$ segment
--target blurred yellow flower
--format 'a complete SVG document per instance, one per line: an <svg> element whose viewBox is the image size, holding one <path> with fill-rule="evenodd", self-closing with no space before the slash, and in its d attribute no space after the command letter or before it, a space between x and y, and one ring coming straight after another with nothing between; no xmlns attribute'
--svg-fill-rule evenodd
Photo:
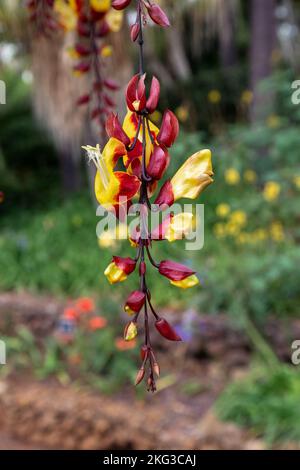
<svg viewBox="0 0 300 470"><path fill-rule="evenodd" d="M220 91L216 89L211 89L208 94L208 98L209 102L213 104L217 104L220 103L221 99L221 95Z"/></svg>
<svg viewBox="0 0 300 470"><path fill-rule="evenodd" d="M216 223L213 228L214 234L215 234L217 238L223 238L226 234L226 232L225 225L220 223Z"/></svg>
<svg viewBox="0 0 300 470"><path fill-rule="evenodd" d="M250 90L244 90L241 96L241 102L245 105L250 105L252 103L253 99L253 92Z"/></svg>
<svg viewBox="0 0 300 470"><path fill-rule="evenodd" d="M300 189L300 175L298 175L294 177L293 181L295 185L297 188L298 189Z"/></svg>
<svg viewBox="0 0 300 470"><path fill-rule="evenodd" d="M235 185L239 183L240 181L240 175L238 171L234 168L230 168L226 170L224 175L225 177L225 181L230 185Z"/></svg>
<svg viewBox="0 0 300 470"><path fill-rule="evenodd" d="M54 4L54 10L56 13L60 24L66 31L70 31L75 30L77 23L77 17L75 9L73 8L71 4L69 4L63 0L56 0Z"/></svg>
<svg viewBox="0 0 300 470"><path fill-rule="evenodd" d="M110 57L112 55L113 51L112 46L108 45L104 46L103 46L101 50L101 56L107 58L105 57Z"/></svg>
<svg viewBox="0 0 300 470"><path fill-rule="evenodd" d="M280 125L281 121L279 116L274 114L271 114L267 119L267 126L272 129L277 129Z"/></svg>
<svg viewBox="0 0 300 470"><path fill-rule="evenodd" d="M104 231L98 238L98 245L102 248L113 248L117 245L117 241L127 239L128 233L128 228L126 224L120 224L115 228L117 229L112 229Z"/></svg>
<svg viewBox="0 0 300 470"><path fill-rule="evenodd" d="M216 212L217 216L222 217L220 218L225 218L230 212L230 208L229 204L224 203L220 203L216 208Z"/></svg>
<svg viewBox="0 0 300 470"><path fill-rule="evenodd" d="M257 178L257 174L253 170L249 169L245 171L243 177L244 175L244 180L249 183L253 183L256 182Z"/></svg>
<svg viewBox="0 0 300 470"><path fill-rule="evenodd" d="M231 213L229 224L237 225L239 227L241 227L245 225L247 221L247 215L244 211L240 210L238 210Z"/></svg>
<svg viewBox="0 0 300 470"><path fill-rule="evenodd" d="M253 232L254 239L258 241L262 241L267 239L268 237L268 233L265 229L261 228L259 228Z"/></svg>
<svg viewBox="0 0 300 470"><path fill-rule="evenodd" d="M275 241L279 242L284 240L284 231L281 222L273 222L270 227L270 232L271 238Z"/></svg>
<svg viewBox="0 0 300 470"><path fill-rule="evenodd" d="M233 222L229 222L225 227L226 231L229 235L234 236L240 233L241 227L239 224Z"/></svg>
<svg viewBox="0 0 300 470"><path fill-rule="evenodd" d="M239 244L246 244L248 241L248 234L243 232L241 233L239 233L236 238L236 242Z"/></svg>
<svg viewBox="0 0 300 470"><path fill-rule="evenodd" d="M178 107L175 112L176 115L181 122L185 122L188 120L189 116L189 110L187 106L186 105L182 105Z"/></svg>
<svg viewBox="0 0 300 470"><path fill-rule="evenodd" d="M90 0L90 4L91 8L97 12L101 12L101 13L105 12L110 8L111 4L111 0Z"/></svg>
<svg viewBox="0 0 300 470"><path fill-rule="evenodd" d="M270 181L266 183L263 191L263 195L266 201L271 202L276 200L279 196L281 189L281 187L279 183L272 181Z"/></svg>
<svg viewBox="0 0 300 470"><path fill-rule="evenodd" d="M110 9L106 15L105 17L105 21L106 21L110 29L110 31L115 32L119 32L122 26L123 18L123 11L119 11L114 9Z"/></svg>

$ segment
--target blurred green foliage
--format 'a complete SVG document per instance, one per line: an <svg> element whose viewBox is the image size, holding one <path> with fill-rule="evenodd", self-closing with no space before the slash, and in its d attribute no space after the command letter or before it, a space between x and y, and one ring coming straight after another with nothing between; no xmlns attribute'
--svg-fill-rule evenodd
<svg viewBox="0 0 300 470"><path fill-rule="evenodd" d="M222 419L232 421L241 426L249 428L258 436L264 438L267 442L271 444L277 441L300 441L300 429L299 425L300 417L299 401L300 387L300 376L297 370L287 366L282 366L273 370L255 366L253 370L246 379L241 380L231 383L219 399L216 405L217 412Z"/></svg>

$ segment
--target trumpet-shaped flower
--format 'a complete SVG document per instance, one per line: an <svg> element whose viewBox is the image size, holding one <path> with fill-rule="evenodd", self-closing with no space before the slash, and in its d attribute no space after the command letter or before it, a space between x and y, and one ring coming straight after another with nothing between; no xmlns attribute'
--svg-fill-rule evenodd
<svg viewBox="0 0 300 470"><path fill-rule="evenodd" d="M140 188L140 181L136 176L120 171L113 171L119 159L126 154L126 149L123 143L112 137L105 146L102 155L99 146L95 147L86 146L87 155L90 161L93 161L97 169L95 180L95 193L98 201L103 207L110 208L119 204L121 199L123 203L132 199L138 192Z"/></svg>
<svg viewBox="0 0 300 470"><path fill-rule="evenodd" d="M166 205L171 206L174 202L180 198L184 198L195 199L207 186L213 182L212 175L213 175L210 150L203 150L196 153L187 160L177 172L172 179L167 181L162 187L160 192L154 204L160 205Z"/></svg>

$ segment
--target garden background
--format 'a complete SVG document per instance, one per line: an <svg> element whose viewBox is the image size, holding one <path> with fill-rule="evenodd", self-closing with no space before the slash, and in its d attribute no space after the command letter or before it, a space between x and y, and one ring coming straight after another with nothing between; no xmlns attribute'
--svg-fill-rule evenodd
<svg viewBox="0 0 300 470"><path fill-rule="evenodd" d="M292 99L300 65L300 2L296 0L162 0L173 26L162 30L149 21L146 31L146 66L148 74L156 74L162 85L161 107L174 109L181 125L180 136L171 153L170 175L198 148L212 148L215 180L198 201L205 204L205 245L201 251L185 251L183 242L157 244L153 249L158 258L172 258L196 268L202 285L183 293L150 273L151 291L157 305L185 339L184 343L169 346L156 339L162 371L157 393L150 396L132 385L138 364L139 341L127 344L121 338L126 316L121 310L125 296L136 285L134 277L114 288L102 274L114 254L131 256L129 242L96 237L96 205L92 195L93 173L80 147L100 141L99 128L84 107L75 104L87 85L87 76L75 77L71 70L74 60L68 51L76 33L57 31L49 35L37 35L23 2L0 0L0 79L6 83L6 104L0 104L0 337L7 345L7 364L0 366L0 448L193 449L300 448L300 366L291 364L292 343L300 338L299 302L300 298L299 268L300 140L300 103ZM109 75L121 85L114 98L119 115L124 116L123 90L137 66L136 48L129 41L129 28L132 18L131 9L125 12L121 30L109 36ZM162 118L158 111L151 118L158 124ZM67 323L76 312L74 326Z"/></svg>

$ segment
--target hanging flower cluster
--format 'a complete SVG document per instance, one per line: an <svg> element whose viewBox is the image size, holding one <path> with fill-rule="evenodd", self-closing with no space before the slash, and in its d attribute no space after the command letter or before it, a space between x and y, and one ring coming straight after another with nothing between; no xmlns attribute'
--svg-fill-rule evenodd
<svg viewBox="0 0 300 470"><path fill-rule="evenodd" d="M61 30L74 33L75 43L69 50L70 55L76 62L73 68L74 74L78 76L89 74L91 86L90 90L78 98L77 105L90 105L91 118L99 123L101 129L104 133L106 115L114 108L115 104L111 94L119 88L117 83L112 79L107 77L105 70L106 60L112 53L112 47L107 43L108 34L120 31L123 19L123 13L112 8L110 0L29 0L28 7L31 13L30 18L37 26L39 32L46 34L50 31Z"/></svg>
<svg viewBox="0 0 300 470"><path fill-rule="evenodd" d="M148 221L149 210L164 210L181 197L195 199L212 181L211 151L207 150L198 151L188 159L171 179L167 180L162 186L152 205L150 200L167 169L170 161L169 151L178 136L179 126L176 116L168 109L164 113L160 129L152 123L149 116L157 109L160 93L160 83L154 76L151 81L148 94L146 90L143 55L143 8L147 9L152 19L164 26L169 24L165 13L153 2L142 0L137 0L137 10L138 40L140 48L140 70L130 81L126 90L126 101L128 110L122 125L117 116L112 113L107 117L106 128L109 139L102 152L99 147L85 147L89 160L96 164L95 191L98 202L109 211L115 210L116 217L127 212L134 198L138 199L139 215L139 224L129 237L132 246L137 249L134 257L124 257L114 256L104 273L111 284L122 282L137 269L139 276L139 287L128 295L124 307L125 312L132 317L125 327L124 336L125 341L133 341L138 333L138 320L143 314L145 339L141 351L142 364L136 378L137 385L147 376L148 390L156 391L155 376L159 376L159 366L151 344L149 323L150 315L154 316L155 326L158 332L165 338L171 341L182 340L166 319L160 317L154 309L147 281L147 260L174 286L185 289L200 284L195 271L179 263L169 260L156 262L151 255L152 242L163 240L173 241L184 238L193 228L193 213L169 214L158 227L149 232ZM119 10L129 5L129 0L113 0L112 5ZM122 172L116 168L121 159L125 168Z"/></svg>
<svg viewBox="0 0 300 470"><path fill-rule="evenodd" d="M29 12L29 21L35 25L38 34L42 34L46 36L49 36L60 27L56 17L54 13L54 6L55 0L29 0L27 3L27 8Z"/></svg>

